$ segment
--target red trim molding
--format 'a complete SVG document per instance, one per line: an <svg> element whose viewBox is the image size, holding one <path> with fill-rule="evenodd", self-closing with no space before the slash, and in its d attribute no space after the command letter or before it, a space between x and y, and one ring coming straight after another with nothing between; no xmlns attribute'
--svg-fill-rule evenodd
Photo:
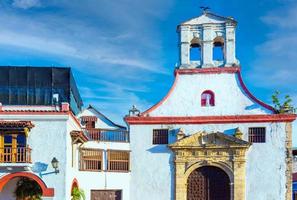
<svg viewBox="0 0 297 200"><path fill-rule="evenodd" d="M176 74L174 75L181 74L213 74L230 73L236 73L240 71L240 67L236 66L237 67L220 67L206 68L202 68L184 69L176 69L174 73Z"/></svg>
<svg viewBox="0 0 297 200"><path fill-rule="evenodd" d="M72 195L72 192L74 188L79 188L79 186L78 182L76 178L74 178L71 185L71 192L70 190L71 194L69 195Z"/></svg>
<svg viewBox="0 0 297 200"><path fill-rule="evenodd" d="M128 124L184 124L216 124L239 123L251 123L274 122L291 122L295 120L297 115L293 114L272 114L270 115L245 115L223 116L203 116L181 117L174 116L170 117L126 117L125 120Z"/></svg>
<svg viewBox="0 0 297 200"><path fill-rule="evenodd" d="M17 173L12 173L1 177L0 182L0 192L1 192L4 186L12 179L18 177L26 177L32 179L38 183L42 190L42 196L45 197L54 197L54 189L52 188L48 188L44 182L36 175L32 173L24 172L15 172Z"/></svg>

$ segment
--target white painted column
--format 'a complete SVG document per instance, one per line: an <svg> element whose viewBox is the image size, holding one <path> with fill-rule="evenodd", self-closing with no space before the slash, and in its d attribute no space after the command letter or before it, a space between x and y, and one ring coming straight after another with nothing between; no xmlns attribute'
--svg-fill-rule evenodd
<svg viewBox="0 0 297 200"><path fill-rule="evenodd" d="M232 66L234 64L238 64L236 59L235 52L235 26L231 24L227 24L226 27L226 36L225 53L225 59L226 66Z"/></svg>
<svg viewBox="0 0 297 200"><path fill-rule="evenodd" d="M210 26L203 26L203 36L202 53L202 68L213 67L213 40L212 27Z"/></svg>
<svg viewBox="0 0 297 200"><path fill-rule="evenodd" d="M180 63L182 66L180 67L187 67L190 63L190 49L189 32L189 27L183 26L181 26L180 29Z"/></svg>

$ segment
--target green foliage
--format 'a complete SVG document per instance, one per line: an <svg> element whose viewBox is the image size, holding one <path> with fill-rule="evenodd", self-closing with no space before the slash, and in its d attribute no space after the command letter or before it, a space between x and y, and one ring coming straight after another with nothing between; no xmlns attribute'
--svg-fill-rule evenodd
<svg viewBox="0 0 297 200"><path fill-rule="evenodd" d="M33 180L28 178L23 177L17 182L16 187L17 185L16 189L14 193L17 198L17 200L41 200L42 192L41 188L40 187L37 182Z"/></svg>
<svg viewBox="0 0 297 200"><path fill-rule="evenodd" d="M79 187L74 187L71 193L72 199L73 200L83 200L87 199L85 197L84 191L83 190L78 188Z"/></svg>
<svg viewBox="0 0 297 200"><path fill-rule="evenodd" d="M296 109L294 108L292 104L292 100L290 96L288 95L286 95L283 103L280 102L279 96L280 92L279 91L275 91L275 92L272 96L272 101L274 105L274 108L276 112L281 114L286 113L295 113Z"/></svg>

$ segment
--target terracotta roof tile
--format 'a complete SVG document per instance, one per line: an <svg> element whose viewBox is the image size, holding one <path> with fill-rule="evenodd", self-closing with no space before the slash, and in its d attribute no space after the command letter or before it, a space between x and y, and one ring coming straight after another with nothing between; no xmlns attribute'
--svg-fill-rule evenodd
<svg viewBox="0 0 297 200"><path fill-rule="evenodd" d="M82 132L84 131L71 131L70 134L74 141L76 138L80 138L83 142L89 141L88 140L87 136Z"/></svg>
<svg viewBox="0 0 297 200"><path fill-rule="evenodd" d="M17 128L15 127L20 128L28 128L30 129L34 127L34 126L31 121L14 121L0 120L0 128Z"/></svg>

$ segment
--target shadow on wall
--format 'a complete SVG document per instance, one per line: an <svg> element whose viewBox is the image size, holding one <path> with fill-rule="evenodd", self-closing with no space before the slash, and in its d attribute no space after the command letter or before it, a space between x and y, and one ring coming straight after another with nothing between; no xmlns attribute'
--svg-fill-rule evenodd
<svg viewBox="0 0 297 200"><path fill-rule="evenodd" d="M170 189L170 193L171 195L170 200L174 200L175 198L175 171L174 156L173 152L170 149L167 144L162 144L158 145L153 145L153 147L147 150L148 152L153 153L157 153L162 154L166 153L169 154L168 164L170 168L171 184ZM179 130L180 129L173 129L169 131L168 136L168 144L171 144L176 142L177 141L176 137Z"/></svg>

